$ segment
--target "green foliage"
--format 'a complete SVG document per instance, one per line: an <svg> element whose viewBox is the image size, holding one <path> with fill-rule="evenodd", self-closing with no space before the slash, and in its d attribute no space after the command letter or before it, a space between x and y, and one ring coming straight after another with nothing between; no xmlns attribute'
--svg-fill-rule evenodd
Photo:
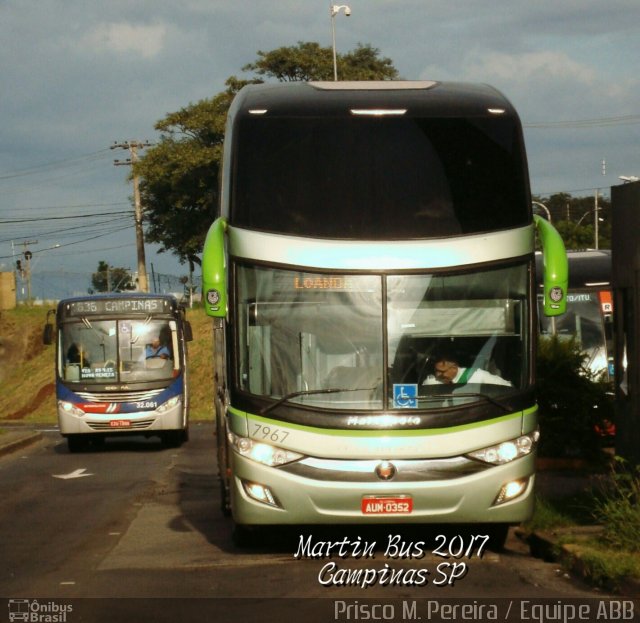
<svg viewBox="0 0 640 623"><path fill-rule="evenodd" d="M100 261L96 272L92 274L92 287L94 292L118 292L130 290L134 290L136 286L128 269L120 267L110 267L108 263L104 261Z"/></svg>
<svg viewBox="0 0 640 623"><path fill-rule="evenodd" d="M580 558L586 579L591 585L606 589L615 591L619 590L629 578L637 578L640 571L637 557L632 554L617 552L613 553L609 550L602 550L596 547L585 548L580 551Z"/></svg>
<svg viewBox="0 0 640 623"><path fill-rule="evenodd" d="M150 242L160 243L162 251L171 250L182 261L199 263L198 255L201 251L208 228L216 215L218 202L218 177L227 111L234 95L246 83L231 77L227 82L227 89L213 98L204 100L169 115L154 126L162 133L159 143L147 151L146 155L135 164L135 171L141 177L140 190L142 202L145 209L146 239Z"/></svg>
<svg viewBox="0 0 640 623"><path fill-rule="evenodd" d="M333 80L333 53L331 47L321 47L317 42L298 42L297 46L282 47L269 52L258 51L258 60L244 66L242 71L253 71L260 76L275 79L282 82L293 81ZM379 50L368 45L359 44L355 50L345 54L336 54L336 63L340 80L389 80L397 78L398 73L390 58L379 58Z"/></svg>
<svg viewBox="0 0 640 623"><path fill-rule="evenodd" d="M559 232L567 249L578 250L590 248L595 248L595 225L594 221L595 203L595 196L579 197L573 197L567 193L560 193L547 197L534 197L534 200L543 203L550 212L553 224ZM598 248L605 249L611 249L611 201L605 197L598 197L598 214L600 219L598 227Z"/></svg>
<svg viewBox="0 0 640 623"><path fill-rule="evenodd" d="M155 127L161 134L159 142L148 150L133 167L140 178L140 190L144 214L146 240L160 245L160 250L173 252L182 262L198 263L206 234L217 213L219 200L218 182L227 112L235 94L245 85L263 82L262 77L283 81L304 80L331 80L333 76L332 50L313 42L299 42L297 46L282 47L270 52L258 51L258 60L243 67L243 71L254 71L256 76L245 81L232 75L226 82L226 89L212 98L187 106L157 122ZM354 51L338 56L340 79L352 80L393 79L398 75L389 58L380 58L378 50L367 45L359 45Z"/></svg>
<svg viewBox="0 0 640 623"><path fill-rule="evenodd" d="M560 339L556 336L540 339L537 356L537 389L541 432L540 455L550 457L576 457L598 460L602 459L602 441L595 428L605 420L613 421L613 402L608 393L610 387L608 382L596 378L584 364L586 356L574 341Z"/></svg>
<svg viewBox="0 0 640 623"><path fill-rule="evenodd" d="M604 540L615 549L633 552L640 552L640 466L632 467L622 459L616 457L616 461L612 466L610 486L601 497L596 498L593 514L595 519L604 526Z"/></svg>

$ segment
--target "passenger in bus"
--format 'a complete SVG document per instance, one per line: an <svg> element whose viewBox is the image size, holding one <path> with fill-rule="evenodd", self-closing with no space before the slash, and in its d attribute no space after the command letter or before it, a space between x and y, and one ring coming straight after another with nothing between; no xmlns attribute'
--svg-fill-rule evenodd
<svg viewBox="0 0 640 623"><path fill-rule="evenodd" d="M67 352L67 362L74 364L80 364L81 367L88 368L91 364L89 359L87 355L86 349L81 342L77 344L74 341L70 346Z"/></svg>
<svg viewBox="0 0 640 623"><path fill-rule="evenodd" d="M149 345L147 343L145 350L145 358L148 359L158 358L165 359L170 359L170 352L167 346L161 343L159 336L155 336Z"/></svg>
<svg viewBox="0 0 640 623"><path fill-rule="evenodd" d="M434 356L432 361L433 365L433 372L427 376L422 385L449 384L465 384L469 383L480 384L489 384L507 386L511 386L511 383L497 375L482 369L470 367L469 368L461 367L456 356L450 353L441 353Z"/></svg>

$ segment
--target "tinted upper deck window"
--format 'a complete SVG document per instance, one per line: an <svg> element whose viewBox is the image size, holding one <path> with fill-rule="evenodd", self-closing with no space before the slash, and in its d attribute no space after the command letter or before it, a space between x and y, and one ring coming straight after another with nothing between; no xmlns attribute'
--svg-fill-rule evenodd
<svg viewBox="0 0 640 623"><path fill-rule="evenodd" d="M462 119L456 118L283 118L261 116L239 119L235 128L234 159L232 165L231 223L240 227L296 235L330 238L382 240L437 237L498 230L527 224L530 219L527 172L519 126L512 117Z"/></svg>

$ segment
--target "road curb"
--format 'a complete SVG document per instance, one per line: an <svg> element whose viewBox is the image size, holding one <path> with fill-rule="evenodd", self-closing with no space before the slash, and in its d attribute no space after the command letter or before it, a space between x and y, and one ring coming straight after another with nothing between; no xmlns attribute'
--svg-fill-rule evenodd
<svg viewBox="0 0 640 623"><path fill-rule="evenodd" d="M31 432L17 433L5 433L4 435L0 435L0 456L6 455L28 446L41 440L43 436L41 432L37 431L29 431ZM2 438L7 437L7 440Z"/></svg>

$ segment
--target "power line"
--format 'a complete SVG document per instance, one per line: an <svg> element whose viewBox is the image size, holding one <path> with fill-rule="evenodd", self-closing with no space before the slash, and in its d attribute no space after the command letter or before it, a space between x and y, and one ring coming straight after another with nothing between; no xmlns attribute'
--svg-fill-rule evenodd
<svg viewBox="0 0 640 623"><path fill-rule="evenodd" d="M89 218L99 216L113 216L125 214L130 215L134 213L132 210L122 211L99 213L65 216L45 217L41 217L22 219L0 219L0 223L4 224L47 221L54 220L61 220L85 218Z"/></svg>
<svg viewBox="0 0 640 623"><path fill-rule="evenodd" d="M604 117L590 119L558 121L536 122L523 123L523 128L540 129L551 129L556 128L560 129L577 128L587 128L613 126L624 125L628 125L640 123L640 115L626 115L622 116Z"/></svg>
<svg viewBox="0 0 640 623"><path fill-rule="evenodd" d="M102 237L110 235L119 231L123 231L131 228L131 225L115 229L111 231L93 236L82 240L62 244L58 247L53 248L62 248L91 241ZM8 255L6 256L0 256L0 259L12 259L14 255Z"/></svg>
<svg viewBox="0 0 640 623"><path fill-rule="evenodd" d="M92 153L61 160L42 164L27 168L14 171L0 176L0 180L4 180L38 174L43 172L60 168L74 164L82 164L96 160L98 160L108 152L107 148Z"/></svg>
<svg viewBox="0 0 640 623"><path fill-rule="evenodd" d="M40 237L46 237L53 236L57 234L79 230L85 230L104 225L112 224L116 222L121 222L130 218L128 215L126 216L119 216L112 219L104 220L93 223L87 223L70 227L45 231L38 230ZM18 237L15 233L8 238L0 239L0 243L7 242L14 240ZM34 231L32 228L30 231Z"/></svg>
<svg viewBox="0 0 640 623"><path fill-rule="evenodd" d="M31 206L16 208L13 209L22 212L26 210L58 210L80 208L92 208L114 206L130 205L130 202L113 202L109 203L100 203L78 204L73 204L52 206ZM11 211L10 207L7 211Z"/></svg>

